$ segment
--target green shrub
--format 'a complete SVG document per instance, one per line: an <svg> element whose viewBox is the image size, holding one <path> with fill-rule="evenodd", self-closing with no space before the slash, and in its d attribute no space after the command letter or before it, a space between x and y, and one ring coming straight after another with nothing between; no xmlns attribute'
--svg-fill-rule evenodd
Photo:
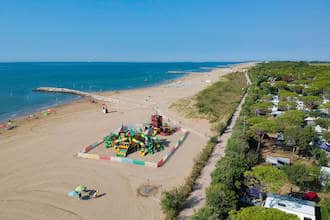
<svg viewBox="0 0 330 220"><path fill-rule="evenodd" d="M237 104L238 104L240 100L240 96L243 94L246 87L246 81L245 77L243 73L233 73L225 76L223 80L216 82L200 92L196 96L196 103L195 105L200 113L209 116L209 118L212 122L219 121L222 117L226 117L231 114L233 106L235 108Z"/></svg>
<svg viewBox="0 0 330 220"><path fill-rule="evenodd" d="M185 201L189 196L193 189L195 183L201 172L203 168L207 162L214 148L217 143L217 137L212 137L195 160L192 170L189 176L185 180L184 184L178 188L168 191L162 192L161 199L161 207L166 216L167 219L174 219L179 213L182 209L184 205Z"/></svg>
<svg viewBox="0 0 330 220"><path fill-rule="evenodd" d="M243 73L237 72L221 77L220 76L220 80L214 83L198 93L194 97L183 98L178 100L174 103L171 104L170 108L174 108L179 112L185 117L192 118L199 118L208 119L212 123L214 123L212 130L218 130L221 122L225 124L228 120L228 119L232 114L235 108L238 104L242 95L243 95L247 86L246 79Z"/></svg>
<svg viewBox="0 0 330 220"><path fill-rule="evenodd" d="M266 208L255 206L250 207L244 208L238 211L231 211L230 213L229 220L299 220L298 216L293 214L289 214L277 209L271 208Z"/></svg>
<svg viewBox="0 0 330 220"><path fill-rule="evenodd" d="M320 210L321 208L321 219L323 220L323 219L327 220L330 219L330 199L328 198L326 199L322 199L320 203L321 207Z"/></svg>
<svg viewBox="0 0 330 220"><path fill-rule="evenodd" d="M206 201L208 206L212 211L213 215L217 216L220 219L224 219L228 216L228 212L231 210L235 210L237 208L238 198L237 194L231 189L228 186L221 183L217 183L215 184L211 184L206 190Z"/></svg>
<svg viewBox="0 0 330 220"><path fill-rule="evenodd" d="M226 124L222 122L218 122L220 123L216 123L215 129L218 134L222 134L224 132L226 128Z"/></svg>
<svg viewBox="0 0 330 220"><path fill-rule="evenodd" d="M290 166L284 166L283 169L286 173L290 182L298 186L303 190L313 190L313 189L316 185L318 177L319 177L319 173L317 173L320 169L319 167L315 167L309 168L304 164L294 164Z"/></svg>
<svg viewBox="0 0 330 220"><path fill-rule="evenodd" d="M162 196L161 203L161 208L166 214L168 219L174 219L175 217L178 213L178 211L182 209L182 206L186 198L185 198L183 193L178 189L177 188L170 191L168 191L162 192L161 198Z"/></svg>
<svg viewBox="0 0 330 220"><path fill-rule="evenodd" d="M312 152L313 157L318 161L318 165L323 166L327 166L328 164L328 160L327 155L325 151L319 148L315 148L317 147L313 148L311 154Z"/></svg>
<svg viewBox="0 0 330 220"><path fill-rule="evenodd" d="M228 153L225 157L218 161L216 168L213 172L212 175L212 183L216 184L217 183L221 183L226 185L232 189L237 191L241 186L241 182L243 178L243 176L244 172L249 168L245 162L245 158L241 155L239 155L231 153L230 156Z"/></svg>
<svg viewBox="0 0 330 220"><path fill-rule="evenodd" d="M283 170L278 169L271 166L254 166L251 171L247 171L244 175L250 179L248 180L252 180L254 179L261 183L263 187L262 191L268 191L275 192L279 191L284 184L288 182L288 178L286 174Z"/></svg>
<svg viewBox="0 0 330 220"><path fill-rule="evenodd" d="M328 131L326 131L322 133L322 137L328 142L330 142L330 132Z"/></svg>
<svg viewBox="0 0 330 220"><path fill-rule="evenodd" d="M328 160L326 152L322 151L320 155L319 162L321 166L328 166Z"/></svg>
<svg viewBox="0 0 330 220"><path fill-rule="evenodd" d="M219 215L218 217L209 206L205 206L207 207L204 207L200 209L193 215L191 219L194 220L217 220L219 219Z"/></svg>

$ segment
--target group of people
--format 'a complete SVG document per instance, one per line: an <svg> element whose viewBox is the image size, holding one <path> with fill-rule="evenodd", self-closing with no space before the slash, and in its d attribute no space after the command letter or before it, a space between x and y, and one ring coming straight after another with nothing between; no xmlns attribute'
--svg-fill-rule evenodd
<svg viewBox="0 0 330 220"><path fill-rule="evenodd" d="M0 124L0 128L3 128L7 130L10 130L16 127L14 124L15 123L11 120L8 120L7 123Z"/></svg>
<svg viewBox="0 0 330 220"><path fill-rule="evenodd" d="M72 191L67 194L72 197L77 197L82 200L87 200L92 198L96 198L100 197L98 190L89 189L85 186L81 185L79 185Z"/></svg>

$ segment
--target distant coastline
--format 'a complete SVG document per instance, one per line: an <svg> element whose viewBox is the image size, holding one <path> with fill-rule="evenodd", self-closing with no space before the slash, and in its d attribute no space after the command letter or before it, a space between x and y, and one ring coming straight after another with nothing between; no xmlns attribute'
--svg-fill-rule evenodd
<svg viewBox="0 0 330 220"><path fill-rule="evenodd" d="M208 72L215 68L225 68L233 65L243 63L241 62L219 62L215 63L191 63L192 65L187 65L179 66L183 63L169 63L170 66L155 71L161 72L162 76L155 79L153 77L148 70L148 66L144 75L142 69L139 76L139 82L135 83L138 80L134 79L134 74L130 75L132 83L127 83L122 88L116 86L107 88L103 84L103 89L93 87L94 82L90 79L90 83L78 83L67 86L70 88L96 93L126 90L150 87L166 84L186 76L190 73L201 73ZM20 97L25 103L18 109L11 111L0 109L0 122L21 117L25 117L31 114L45 110L49 108L53 108L57 106L61 106L81 99L81 97L72 95L54 94L40 94L31 91L37 86L28 88L31 90L21 94L25 97ZM67 66L65 65L72 64L74 66L80 63L70 63L72 62L64 63L61 62L49 63L32 62L28 63L34 67L34 71L44 65L51 64L52 73L56 75L56 67ZM18 93L8 88L9 81L7 85L7 92L0 90L0 97L7 97L0 101L6 104L6 99L16 99L19 104L19 98L14 96ZM4 75L7 63L0 63L0 75ZM20 69L27 75L24 71L24 63L11 63L11 65L15 64L19 66L18 69ZM37 99L37 104L28 101L33 98ZM171 69L175 69L175 67L186 68L183 70L169 70ZM145 67L148 63L141 63L142 67ZM74 77L79 78L78 74L73 73ZM41 86L50 85L46 83L44 84L38 84ZM65 79L57 79L57 81L65 81ZM109 63L96 63L98 64L105 65ZM39 74L45 74L41 71L36 73ZM87 63L81 63L84 67ZM97 64L95 68L101 68ZM69 79L74 82L75 78ZM8 104L9 104L14 101L10 100ZM126 67L121 66L121 70ZM114 66L119 65L116 62ZM160 65L166 65L164 62ZM114 79L116 80L120 83L119 79ZM45 99L40 101L39 98ZM211 66L207 68L207 64ZM101 78L105 76L101 74ZM108 78L112 78L111 74ZM122 65L125 63L119 63ZM181 64L178 66L175 64ZM151 63L149 64L156 65Z"/></svg>

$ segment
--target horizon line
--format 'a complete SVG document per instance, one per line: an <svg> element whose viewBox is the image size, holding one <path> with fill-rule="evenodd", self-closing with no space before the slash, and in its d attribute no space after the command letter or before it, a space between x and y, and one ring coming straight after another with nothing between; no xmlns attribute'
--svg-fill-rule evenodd
<svg viewBox="0 0 330 220"><path fill-rule="evenodd" d="M260 61L256 60L246 60L222 61L211 60L199 61L188 60L178 61L132 61L121 61L101 60L92 60L94 61L88 60L38 60L21 60L17 61L0 61L0 63L35 63L40 62L38 63L53 62L67 62L94 63L102 63L100 62L107 63L153 63L203 63L207 62L212 63L223 62L234 63L241 62L239 63L246 62L260 62L261 60Z"/></svg>
<svg viewBox="0 0 330 220"><path fill-rule="evenodd" d="M53 63L57 62L68 63L70 62L75 63L73 62L80 63L131 63L204 63L211 62L209 63L223 62L234 63L257 62L282 61L303 62L330 62L330 59L276 59L250 59L252 60L246 59L239 59L235 60L179 60L167 61L163 60L155 61L141 60L143 61L121 60L116 61L114 60L14 60L12 61L0 60L0 63L44 63L48 62L49 63L53 62Z"/></svg>

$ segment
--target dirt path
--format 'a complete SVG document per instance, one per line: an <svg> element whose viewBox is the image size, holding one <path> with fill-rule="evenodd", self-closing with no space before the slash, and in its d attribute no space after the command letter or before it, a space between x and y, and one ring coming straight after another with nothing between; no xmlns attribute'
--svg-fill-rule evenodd
<svg viewBox="0 0 330 220"><path fill-rule="evenodd" d="M178 219L187 219L194 214L194 212L201 208L205 205L206 199L205 189L210 185L211 181L211 173L215 168L217 161L223 157L225 153L225 149L227 142L231 136L233 127L234 127L239 116L243 105L248 94L247 92L241 100L233 115L232 119L230 123L227 127L223 134L218 139L219 142L214 149L211 155L207 164L203 169L201 175L198 179L194 190L189 197L186 202L186 207L179 215ZM248 85L252 84L247 73L245 73Z"/></svg>

